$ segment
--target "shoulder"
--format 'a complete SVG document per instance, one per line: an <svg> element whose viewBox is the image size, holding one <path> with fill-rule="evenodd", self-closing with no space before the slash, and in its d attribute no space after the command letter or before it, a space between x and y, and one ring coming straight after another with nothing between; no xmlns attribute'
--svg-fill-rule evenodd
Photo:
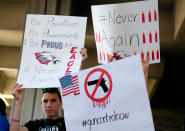
<svg viewBox="0 0 185 131"><path fill-rule="evenodd" d="M9 128L9 123L5 116L1 115L0 116L0 129L4 129L8 130Z"/></svg>
<svg viewBox="0 0 185 131"><path fill-rule="evenodd" d="M9 125L9 123L6 117L0 114L0 123L3 124L1 123L8 125Z"/></svg>

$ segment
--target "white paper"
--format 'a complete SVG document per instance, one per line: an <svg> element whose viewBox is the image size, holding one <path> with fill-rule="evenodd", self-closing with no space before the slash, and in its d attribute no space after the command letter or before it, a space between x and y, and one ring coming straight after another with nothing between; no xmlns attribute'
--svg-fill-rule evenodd
<svg viewBox="0 0 185 131"><path fill-rule="evenodd" d="M26 23L23 41L22 54L19 71L17 81L17 83L24 84L24 88L38 88L55 87L59 87L58 76L64 76L68 72L73 73L79 71L81 63L81 59L80 50L84 45L87 18L83 17L62 16L50 15L38 15L28 14L26 18ZM70 69L67 68L70 67Z"/></svg>
<svg viewBox="0 0 185 131"><path fill-rule="evenodd" d="M160 63L160 51L159 28L158 5L158 0L147 0L143 1L124 3L119 4L97 5L91 6L94 30L94 34L97 48L98 60L99 63L107 63L108 56L112 56L116 53L123 58L136 54L141 54L142 58L146 58L148 51L150 58L150 64L155 63Z"/></svg>
<svg viewBox="0 0 185 131"><path fill-rule="evenodd" d="M85 131L89 130L94 131L137 131L154 131L154 129L151 111L149 100L145 83L140 57L139 55L127 58L123 60L116 61L105 65L98 66L72 74L73 77L76 76L78 77L78 89L81 90L77 92L80 94L71 93L65 96L62 96L64 112L65 123L68 131L72 131L76 130L81 131ZM99 80L107 86L108 90L104 91L102 86L98 86L96 91L96 84L90 83L95 80ZM101 74L103 76L101 80L100 78ZM101 102L95 102L97 101L103 101Z"/></svg>

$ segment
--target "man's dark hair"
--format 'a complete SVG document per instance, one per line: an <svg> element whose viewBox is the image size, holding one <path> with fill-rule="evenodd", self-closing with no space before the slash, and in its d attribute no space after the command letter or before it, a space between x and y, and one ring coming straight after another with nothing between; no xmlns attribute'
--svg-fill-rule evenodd
<svg viewBox="0 0 185 131"><path fill-rule="evenodd" d="M6 116L6 105L4 101L0 98L0 113L5 116Z"/></svg>
<svg viewBox="0 0 185 131"><path fill-rule="evenodd" d="M57 93L58 96L61 101L61 96L59 92L58 88L43 88L42 90L42 94L47 93Z"/></svg>

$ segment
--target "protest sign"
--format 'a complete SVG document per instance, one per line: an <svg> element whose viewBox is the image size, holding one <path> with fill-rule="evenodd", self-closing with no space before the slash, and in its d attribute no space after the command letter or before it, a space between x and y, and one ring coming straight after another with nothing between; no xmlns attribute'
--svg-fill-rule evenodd
<svg viewBox="0 0 185 131"><path fill-rule="evenodd" d="M62 16L50 15L38 15L28 14L26 20L25 30L24 34L21 59L17 82L24 84L24 88L34 88L59 87L58 77L67 74L78 71L80 69L81 61L80 48L84 47L84 43L87 18L83 17Z"/></svg>
<svg viewBox="0 0 185 131"><path fill-rule="evenodd" d="M108 56L113 56L117 59L120 58L124 58L132 55L141 54L141 57L146 59L146 56L149 55L150 57L150 64L155 63L160 63L159 28L158 5L158 0L148 0L146 1L141 1L125 3L118 4L98 5L91 6L95 38L97 50L98 60L99 63L107 63Z"/></svg>
<svg viewBox="0 0 185 131"><path fill-rule="evenodd" d="M73 130L85 131L89 130L94 131L124 131L122 130L131 131L137 130L142 131L154 131L154 129L152 117L151 110L146 87L145 82L141 61L140 55L136 55L122 60L112 62L108 64L99 66L84 70L74 74L65 76L59 79L61 84L65 123L68 131L75 131Z"/></svg>

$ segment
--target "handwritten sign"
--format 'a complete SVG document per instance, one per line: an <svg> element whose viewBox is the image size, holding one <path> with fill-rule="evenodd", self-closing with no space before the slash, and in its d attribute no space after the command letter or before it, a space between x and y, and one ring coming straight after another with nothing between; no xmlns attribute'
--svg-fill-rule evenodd
<svg viewBox="0 0 185 131"><path fill-rule="evenodd" d="M146 88L145 81L143 73L140 55L136 55L122 60L111 62L111 63L95 67L75 73L71 75L65 76L59 79L61 84L62 92L62 96L64 112L64 116L67 130L70 131L78 130L81 131L114 131L124 131L122 130L131 131L137 130L142 131L154 131L154 129L151 111L150 105Z"/></svg>
<svg viewBox="0 0 185 131"><path fill-rule="evenodd" d="M106 63L109 56L124 58L132 55L141 54L141 57L145 59L148 54L150 57L150 64L155 63L160 63L159 28L158 5L158 0L149 0L147 1L142 1L126 3L117 4L101 5L97 5L91 6L92 12L94 31L95 39L97 48L98 60L99 63Z"/></svg>
<svg viewBox="0 0 185 131"><path fill-rule="evenodd" d="M25 88L59 87L58 76L63 76L70 73L78 71L80 69L81 61L80 48L84 47L84 43L87 18L83 17L62 16L48 15L38 15L28 14L27 16L25 29L23 42L21 62L20 63L20 67L17 80L18 83L23 83Z"/></svg>

